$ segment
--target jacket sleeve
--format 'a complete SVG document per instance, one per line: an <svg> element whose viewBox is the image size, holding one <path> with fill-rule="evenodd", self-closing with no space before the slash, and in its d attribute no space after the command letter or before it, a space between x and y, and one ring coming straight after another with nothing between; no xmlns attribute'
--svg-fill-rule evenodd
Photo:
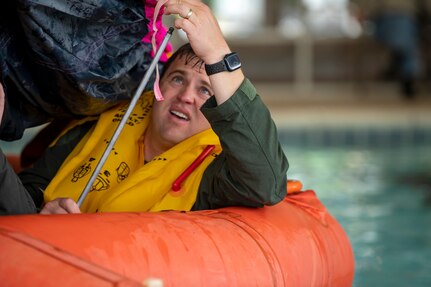
<svg viewBox="0 0 431 287"><path fill-rule="evenodd" d="M204 173L200 186L196 202L193 209L210 209L236 205L243 206L260 207L264 205L273 205L282 200L286 194L286 187L288 162L278 139L278 133L269 111L257 94L253 85L246 78L241 86L229 100L218 106L213 98L207 101L201 110L209 121L215 133L219 136L223 151L208 167Z"/></svg>
<svg viewBox="0 0 431 287"><path fill-rule="evenodd" d="M2 150L0 148L0 215L24 214L29 213L36 213L36 207L30 195L26 190L15 172L12 167L8 162Z"/></svg>

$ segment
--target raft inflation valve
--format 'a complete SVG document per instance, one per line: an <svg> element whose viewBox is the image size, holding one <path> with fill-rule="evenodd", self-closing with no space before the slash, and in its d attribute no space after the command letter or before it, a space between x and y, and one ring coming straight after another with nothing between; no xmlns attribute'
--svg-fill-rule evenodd
<svg viewBox="0 0 431 287"><path fill-rule="evenodd" d="M214 145L208 145L202 152L195 160L191 165L186 168L180 176L176 179L172 185L172 189L175 193L181 189L181 185L190 174L198 167L211 152L215 147Z"/></svg>

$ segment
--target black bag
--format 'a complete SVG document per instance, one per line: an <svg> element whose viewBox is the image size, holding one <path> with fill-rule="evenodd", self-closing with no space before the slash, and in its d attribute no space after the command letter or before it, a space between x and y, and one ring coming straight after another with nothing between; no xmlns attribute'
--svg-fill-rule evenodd
<svg viewBox="0 0 431 287"><path fill-rule="evenodd" d="M6 93L6 106L0 130L0 139L13 140L22 137L24 129L44 123L54 118L66 118L99 114L120 101L132 97L151 61L151 45L140 42L148 32L144 0L9 0L2 2L0 10L0 79Z"/></svg>

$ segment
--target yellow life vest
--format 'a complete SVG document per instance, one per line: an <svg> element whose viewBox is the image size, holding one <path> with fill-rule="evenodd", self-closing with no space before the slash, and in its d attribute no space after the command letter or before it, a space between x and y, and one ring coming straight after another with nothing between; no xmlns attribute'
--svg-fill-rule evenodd
<svg viewBox="0 0 431 287"><path fill-rule="evenodd" d="M145 93L138 102L91 189L81 207L81 212L146 211L177 210L190 210L196 199L197 193L202 176L206 168L221 151L219 139L212 129L208 129L181 142L144 165L144 158L142 137L150 121L153 101L153 93ZM101 157L113 134L128 106L122 105L102 114L96 124L86 135L74 149L62 165L54 178L45 190L44 196L45 202L61 197L69 197L77 201ZM189 167L208 145L215 145L210 155L204 158L203 162L186 178L179 191L173 191L172 186L173 182Z"/></svg>

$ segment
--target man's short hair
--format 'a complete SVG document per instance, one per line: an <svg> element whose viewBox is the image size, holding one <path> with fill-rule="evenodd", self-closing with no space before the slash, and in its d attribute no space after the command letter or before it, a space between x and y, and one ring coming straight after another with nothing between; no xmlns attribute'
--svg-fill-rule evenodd
<svg viewBox="0 0 431 287"><path fill-rule="evenodd" d="M188 42L179 48L178 49L168 60L164 66L161 75L162 79L165 74L165 73L169 68L173 61L174 62L177 58L179 59L184 58L184 61L186 65L189 63L193 63L192 67L195 68L201 69L204 64L204 61L196 55L191 46Z"/></svg>

